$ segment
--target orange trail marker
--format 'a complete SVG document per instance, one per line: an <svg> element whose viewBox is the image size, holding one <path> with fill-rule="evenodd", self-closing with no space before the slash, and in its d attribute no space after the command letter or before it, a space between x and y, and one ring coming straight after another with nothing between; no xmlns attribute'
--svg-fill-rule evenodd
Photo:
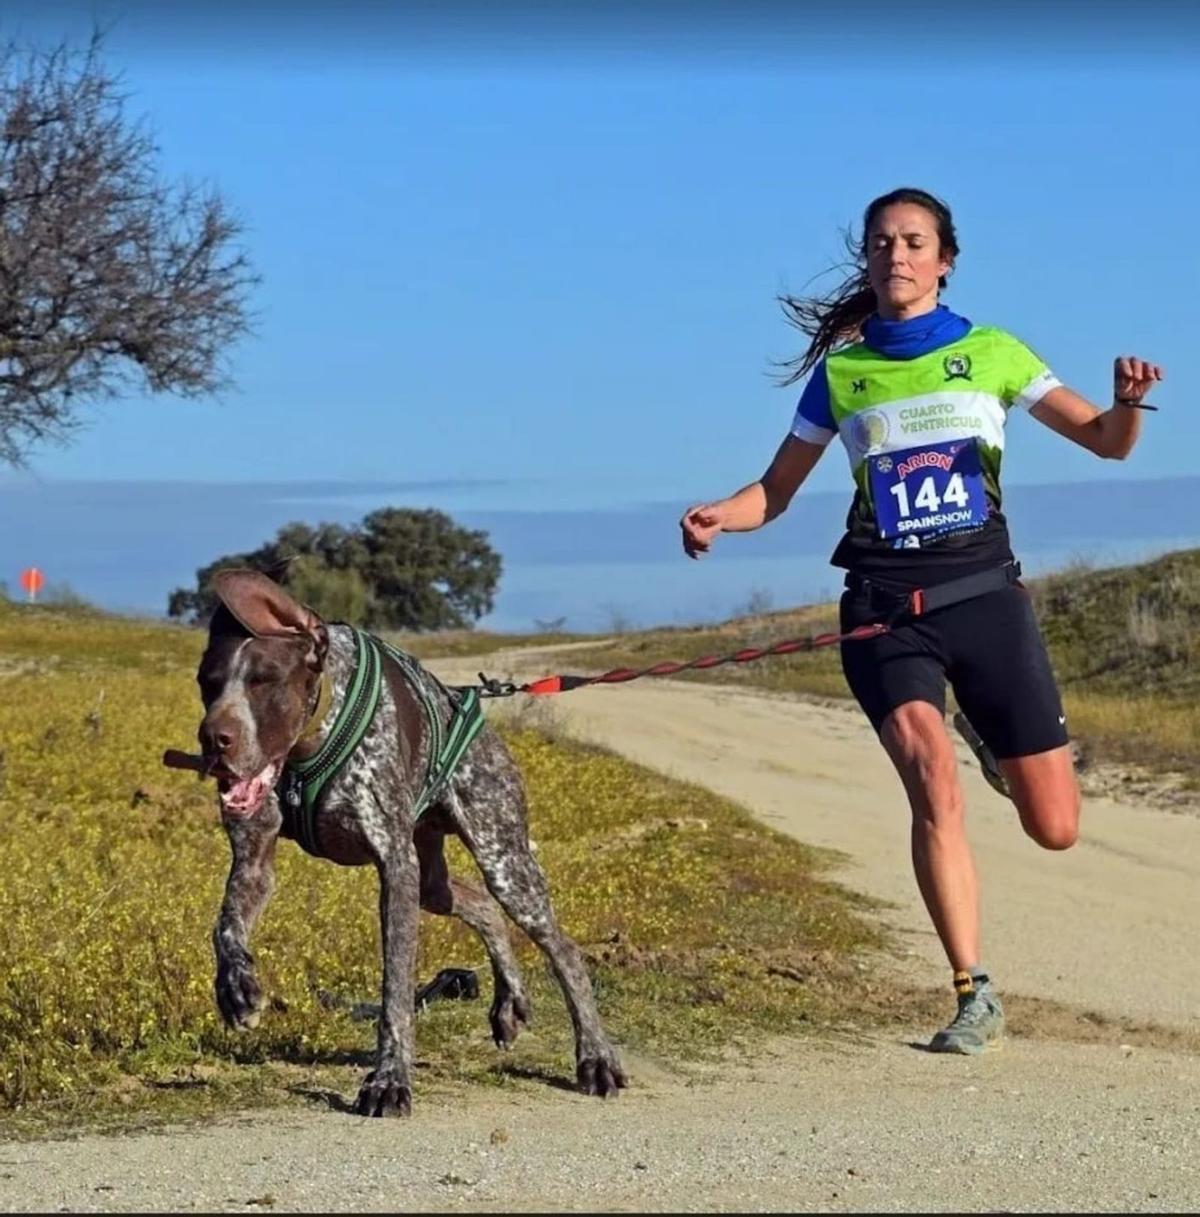
<svg viewBox="0 0 1200 1217"><path fill-rule="evenodd" d="M35 602L38 593L44 585L45 579L43 572L39 568L31 567L22 571L20 577L21 586L26 592L30 602Z"/></svg>

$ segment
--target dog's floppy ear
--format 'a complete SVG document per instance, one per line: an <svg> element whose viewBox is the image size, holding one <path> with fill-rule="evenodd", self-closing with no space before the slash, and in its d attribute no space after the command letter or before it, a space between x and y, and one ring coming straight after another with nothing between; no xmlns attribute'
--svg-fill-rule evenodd
<svg viewBox="0 0 1200 1217"><path fill-rule="evenodd" d="M328 633L324 622L314 611L296 601L278 584L259 571L249 568L226 568L214 574L211 584L213 591L230 614L255 637L309 637L315 649L315 655L310 656L310 662L321 663L328 646Z"/></svg>

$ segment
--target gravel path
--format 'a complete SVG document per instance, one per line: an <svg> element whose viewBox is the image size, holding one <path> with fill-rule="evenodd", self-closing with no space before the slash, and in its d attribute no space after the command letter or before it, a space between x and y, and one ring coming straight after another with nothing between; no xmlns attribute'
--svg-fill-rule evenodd
<svg viewBox="0 0 1200 1217"><path fill-rule="evenodd" d="M432 1211L746 1211L1188 1211L1200 1201L1200 1059L1159 1052L1023 1041L984 1058L936 1058L901 1042L877 1041L858 1047L785 1046L753 1069L733 1068L716 1080L691 1085L641 1070L635 1087L614 1104L533 1085L503 1096L477 1092L447 1105L421 1105L410 1122L364 1121L323 1111L258 1115L180 1132L0 1147L4 1207L45 1211Z"/></svg>

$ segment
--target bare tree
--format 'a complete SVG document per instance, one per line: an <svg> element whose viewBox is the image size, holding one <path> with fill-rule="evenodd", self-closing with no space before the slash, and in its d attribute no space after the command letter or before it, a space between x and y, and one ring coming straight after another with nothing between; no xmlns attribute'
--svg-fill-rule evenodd
<svg viewBox="0 0 1200 1217"><path fill-rule="evenodd" d="M158 149L142 124L127 121L119 81L100 60L102 35L95 34L86 49L22 50L14 42L0 47L0 462L18 466L38 441L64 441L82 424L78 411L90 402L140 389L195 397L229 385L223 357L231 342L247 330L246 295L256 279L236 242L243 230L217 192L185 181L175 186L161 180L156 165Z"/></svg>

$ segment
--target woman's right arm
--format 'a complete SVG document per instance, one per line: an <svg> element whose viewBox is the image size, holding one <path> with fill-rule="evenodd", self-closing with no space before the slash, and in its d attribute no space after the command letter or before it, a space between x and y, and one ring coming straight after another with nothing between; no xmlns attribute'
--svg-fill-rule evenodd
<svg viewBox="0 0 1200 1217"><path fill-rule="evenodd" d="M792 434L784 439L764 475L725 499L693 506L686 511L680 520L684 552L694 559L707 552L718 533L753 531L784 512L798 489L808 476L825 450L825 446L799 439Z"/></svg>

